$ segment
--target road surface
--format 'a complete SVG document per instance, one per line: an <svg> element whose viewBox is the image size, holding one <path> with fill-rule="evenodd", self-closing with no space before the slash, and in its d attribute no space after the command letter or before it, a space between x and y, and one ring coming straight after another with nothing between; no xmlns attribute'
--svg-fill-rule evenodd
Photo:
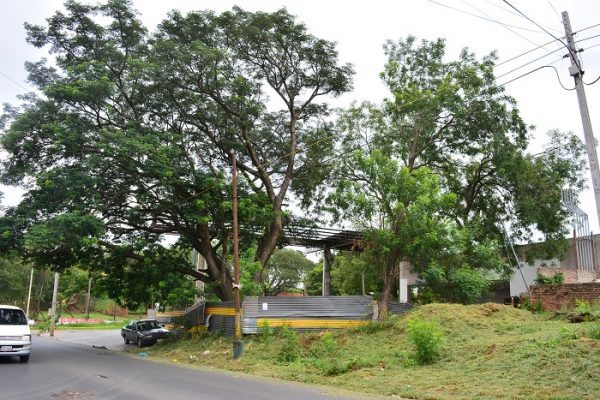
<svg viewBox="0 0 600 400"><path fill-rule="evenodd" d="M169 400L173 399L180 400L192 399L197 400L340 400L349 398L329 396L305 385L287 384L237 376L230 374L179 367L126 356L117 352L94 348L90 345L72 343L83 340L77 332L71 336L58 333L58 339L34 336L32 356L28 364L20 364L17 358L0 358L0 400L65 400L78 399ZM113 340L106 335L103 343L107 344ZM67 336L72 342L63 340Z"/></svg>

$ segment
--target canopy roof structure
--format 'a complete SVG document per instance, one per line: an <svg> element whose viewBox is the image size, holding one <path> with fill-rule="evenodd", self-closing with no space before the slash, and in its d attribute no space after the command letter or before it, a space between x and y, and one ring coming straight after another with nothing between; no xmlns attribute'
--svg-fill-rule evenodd
<svg viewBox="0 0 600 400"><path fill-rule="evenodd" d="M284 240L290 245L326 249L331 249L360 252L364 249L364 237L362 232L330 228L293 225L287 225L284 231Z"/></svg>

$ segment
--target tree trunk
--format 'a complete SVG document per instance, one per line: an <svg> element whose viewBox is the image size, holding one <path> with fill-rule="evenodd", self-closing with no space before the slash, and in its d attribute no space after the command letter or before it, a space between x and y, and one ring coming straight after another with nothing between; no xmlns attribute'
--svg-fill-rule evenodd
<svg viewBox="0 0 600 400"><path fill-rule="evenodd" d="M385 320L388 315L388 305L392 298L392 293L396 280L396 272L398 269L398 265L399 253L398 249L393 249L386 258L385 267L384 285L379 305L379 320Z"/></svg>
<svg viewBox="0 0 600 400"><path fill-rule="evenodd" d="M254 260L260 262L261 268L254 279L259 283L263 282L264 277L263 276L266 265L276 247L278 242L281 238L283 233L283 224L280 209L278 206L275 211L276 215L272 222L268 232L264 235L258 247L257 252Z"/></svg>

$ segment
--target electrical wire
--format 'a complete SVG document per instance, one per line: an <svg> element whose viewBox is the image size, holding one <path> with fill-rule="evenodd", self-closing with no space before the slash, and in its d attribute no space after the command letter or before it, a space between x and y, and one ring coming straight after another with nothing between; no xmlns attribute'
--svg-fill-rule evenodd
<svg viewBox="0 0 600 400"><path fill-rule="evenodd" d="M600 26L600 23L596 24L595 24L579 30L574 32L574 34L575 34L594 28Z"/></svg>
<svg viewBox="0 0 600 400"><path fill-rule="evenodd" d="M504 73L500 75L497 75L496 78L500 78L525 67L533 63L551 55L563 49L561 48L557 49L552 52L545 54L526 63L522 65ZM561 60L565 57L561 57L561 58L553 62L553 63Z"/></svg>
<svg viewBox="0 0 600 400"><path fill-rule="evenodd" d="M444 4L434 0L427 0L430 2L435 4L455 11L477 18L490 22L513 28L536 33L539 33L539 31L513 25L508 24L486 17L482 16L460 9ZM528 40L530 39L525 39Z"/></svg>
<svg viewBox="0 0 600 400"><path fill-rule="evenodd" d="M571 91L575 90L575 88L569 88L565 87L560 79L560 77L558 71L555 66L549 65L544 65L534 69L515 78L501 84L498 85L501 86L506 86L506 85L515 81L531 74L545 68L551 68L555 71L558 81L560 85L564 90Z"/></svg>
<svg viewBox="0 0 600 400"><path fill-rule="evenodd" d="M576 43L579 43L585 41L590 40L594 38L600 37L600 34L598 34L596 35L590 36L582 39L578 39Z"/></svg>
<svg viewBox="0 0 600 400"><path fill-rule="evenodd" d="M590 86L596 83L600 80L600 76L598 76L595 80L590 83L584 82L582 81L584 84Z"/></svg>
<svg viewBox="0 0 600 400"><path fill-rule="evenodd" d="M496 64L496 67L503 65L509 62L526 55L531 53L547 45L551 44L555 41L553 40L526 51L511 58L500 63Z"/></svg>
<svg viewBox="0 0 600 400"><path fill-rule="evenodd" d="M465 0L462 0L462 2L476 11L485 16L491 21L499 24L504 28L514 34L518 36L532 44L536 45L536 43L535 43L519 33L511 29L510 25L501 22L494 19L489 15L472 5ZM536 33L540 33L539 31L535 31L526 29L527 30ZM524 29L526 28L521 28Z"/></svg>
<svg viewBox="0 0 600 400"><path fill-rule="evenodd" d="M535 51L541 48L554 42L556 41L554 40L548 42L538 46L519 54L499 63L495 65L497 67L502 65L519 58ZM574 35L596 27L600 26L600 23L583 28L575 32L574 31ZM561 39L565 39L567 37L563 35L559 38ZM502 7L499 8L503 9Z"/></svg>
<svg viewBox="0 0 600 400"><path fill-rule="evenodd" d="M5 78L26 91L31 93L33 90L24 86L17 81L12 78L6 74L4 72L0 71L0 75L4 76Z"/></svg>
<svg viewBox="0 0 600 400"><path fill-rule="evenodd" d="M560 21L561 17L559 13L553 5L551 1L549 0L547 0L547 2L552 9L558 17Z"/></svg>
<svg viewBox="0 0 600 400"><path fill-rule="evenodd" d="M570 47L562 40L558 38L554 35L548 31L536 22L534 21L513 5L507 0L501 0L506 4L523 16L526 19L541 29L556 40L560 42L569 52L575 65L577 66L579 73L582 73L582 69L577 59L576 55Z"/></svg>

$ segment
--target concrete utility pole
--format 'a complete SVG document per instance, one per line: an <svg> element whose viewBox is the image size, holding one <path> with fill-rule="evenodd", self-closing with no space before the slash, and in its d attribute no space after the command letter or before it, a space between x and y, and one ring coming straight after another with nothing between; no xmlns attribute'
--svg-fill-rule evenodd
<svg viewBox="0 0 600 400"><path fill-rule="evenodd" d="M26 309L26 316L29 320L29 316L30 302L32 289L33 279L34 270L33 268L31 269L29 287L27 300Z"/></svg>
<svg viewBox="0 0 600 400"><path fill-rule="evenodd" d="M568 12L564 11L562 14L563 23L568 44L569 52L571 63L569 70L570 75L574 77L576 91L581 115L585 140L592 180L593 189L595 197L597 217L600 225L600 171L595 139L594 138L585 92L582 79L583 72L581 69L581 63L578 58L570 22Z"/></svg>
<svg viewBox="0 0 600 400"><path fill-rule="evenodd" d="M322 296L330 296L331 277L330 272L331 274L332 255L330 247L325 247L323 251L323 264L322 287Z"/></svg>
<svg viewBox="0 0 600 400"><path fill-rule="evenodd" d="M56 307L57 301L58 288L59 280L59 273L55 271L54 282L53 295L52 300L50 322L50 336L54 336L55 324Z"/></svg>
<svg viewBox="0 0 600 400"><path fill-rule="evenodd" d="M93 278L89 277L88 284L88 289L86 297L86 309L87 319L89 319L90 309L91 291L92 279Z"/></svg>
<svg viewBox="0 0 600 400"><path fill-rule="evenodd" d="M243 352L242 330L241 323L240 295L239 254L238 221L238 197L237 190L238 180L236 158L233 153L231 156L232 161L233 209L233 245L234 267L234 277L233 290L235 309L235 337L233 349L233 358L237 359L242 356Z"/></svg>

